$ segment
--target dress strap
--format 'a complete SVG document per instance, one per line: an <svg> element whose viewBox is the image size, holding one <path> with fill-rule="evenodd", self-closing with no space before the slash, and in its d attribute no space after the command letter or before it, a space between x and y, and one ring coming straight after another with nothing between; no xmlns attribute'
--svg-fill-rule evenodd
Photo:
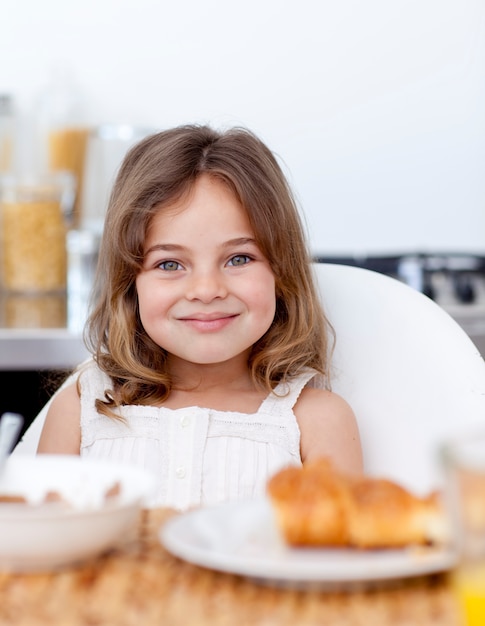
<svg viewBox="0 0 485 626"><path fill-rule="evenodd" d="M99 398L103 399L105 394L106 389L110 389L112 384L110 379L98 366L94 360L90 360L81 368L79 381L81 389L81 423L83 424L88 420L98 416L95 406L95 400Z"/></svg>
<svg viewBox="0 0 485 626"><path fill-rule="evenodd" d="M299 397L301 392L308 382L315 378L315 384L311 386L317 386L319 375L313 368L308 368L287 382L278 384L273 391L266 398L260 406L260 412L268 413L281 412L282 409L292 409L296 403Z"/></svg>

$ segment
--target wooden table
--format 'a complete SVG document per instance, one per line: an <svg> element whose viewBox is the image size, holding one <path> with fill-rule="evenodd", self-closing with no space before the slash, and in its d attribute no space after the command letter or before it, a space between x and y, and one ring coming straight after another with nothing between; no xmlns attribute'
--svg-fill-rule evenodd
<svg viewBox="0 0 485 626"><path fill-rule="evenodd" d="M181 561L167 553L159 543L157 535L161 524L173 513L165 510L142 511L137 531L121 546L114 551L81 566L54 573L30 574L14 574L0 573L0 625L13 624L17 626L179 626L219 626L223 625L300 626L460 626L458 612L445 575L437 575L405 581L392 588L348 592L296 591L261 586L241 577L214 572Z"/></svg>

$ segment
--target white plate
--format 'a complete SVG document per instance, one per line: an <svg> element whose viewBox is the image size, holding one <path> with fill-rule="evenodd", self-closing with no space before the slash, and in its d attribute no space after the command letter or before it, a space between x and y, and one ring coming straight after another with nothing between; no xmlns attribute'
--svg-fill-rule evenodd
<svg viewBox="0 0 485 626"><path fill-rule="evenodd" d="M174 555L189 562L212 569L245 576L266 584L327 587L374 583L434 573L447 570L456 562L456 556L451 549L417 547L393 550L370 550L291 548L284 543L276 527L270 503L266 500L242 501L197 509L172 518L160 529L160 540L166 549Z"/></svg>

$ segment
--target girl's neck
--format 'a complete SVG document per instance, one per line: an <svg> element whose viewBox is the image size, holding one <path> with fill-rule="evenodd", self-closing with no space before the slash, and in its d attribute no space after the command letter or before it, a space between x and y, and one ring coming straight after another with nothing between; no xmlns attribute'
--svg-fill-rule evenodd
<svg viewBox="0 0 485 626"><path fill-rule="evenodd" d="M247 356L242 358L232 359L227 362L211 364L196 364L174 358L170 358L169 363L170 370L174 384L174 390L185 391L193 391L202 392L220 388L227 390L246 390L255 389L251 380L249 370L247 363Z"/></svg>
<svg viewBox="0 0 485 626"><path fill-rule="evenodd" d="M181 408L185 406L197 406L219 410L244 412L251 413L256 412L261 402L267 394L260 389L256 388L250 377L247 363L231 363L200 365L174 362L171 368L175 381L170 397L162 404L170 408Z"/></svg>

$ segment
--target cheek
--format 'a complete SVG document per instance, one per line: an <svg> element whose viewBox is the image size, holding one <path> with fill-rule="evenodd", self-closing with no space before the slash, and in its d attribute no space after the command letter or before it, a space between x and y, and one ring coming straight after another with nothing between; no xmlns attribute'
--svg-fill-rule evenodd
<svg viewBox="0 0 485 626"><path fill-rule="evenodd" d="M260 310L261 314L272 321L276 311L276 297L274 281L268 281L263 286L254 293L254 297L253 301Z"/></svg>
<svg viewBox="0 0 485 626"><path fill-rule="evenodd" d="M161 308L163 301L160 295L160 291L152 288L152 283L143 276L137 278L136 285L138 302L139 314L142 321L150 318Z"/></svg>

